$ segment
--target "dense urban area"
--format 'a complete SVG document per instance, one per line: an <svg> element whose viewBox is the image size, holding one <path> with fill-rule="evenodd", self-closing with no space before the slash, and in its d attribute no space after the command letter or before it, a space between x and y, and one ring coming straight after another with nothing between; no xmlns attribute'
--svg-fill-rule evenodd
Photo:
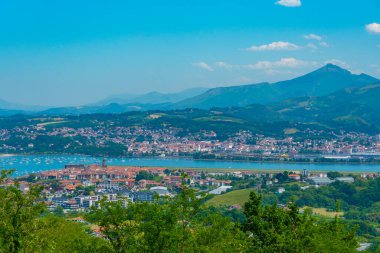
<svg viewBox="0 0 380 253"><path fill-rule="evenodd" d="M53 153L99 155L107 154L115 156L131 156L135 157L148 156L179 156L208 159L232 159L302 161L322 162L335 160L357 162L380 162L380 135L373 135L357 132L316 130L308 129L300 131L296 129L286 129L286 134L279 136L269 136L249 130L240 130L221 138L217 131L209 130L190 131L187 129L170 126L153 127L139 126L113 126L112 122L91 122L95 126L83 127L73 127L59 126L66 123L62 120L51 122L6 128L0 129L0 153ZM153 114L149 117L160 117Z"/></svg>

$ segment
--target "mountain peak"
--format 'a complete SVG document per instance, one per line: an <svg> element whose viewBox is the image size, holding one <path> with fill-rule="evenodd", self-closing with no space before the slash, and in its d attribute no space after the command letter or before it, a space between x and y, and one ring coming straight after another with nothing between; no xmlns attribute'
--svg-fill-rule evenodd
<svg viewBox="0 0 380 253"><path fill-rule="evenodd" d="M369 76L352 74L351 72L336 65L330 63L312 72L293 79L270 84L266 83L251 85L244 85L214 88L200 95L181 101L176 104L177 108L198 108L205 109L215 107L223 107L246 106L252 104L269 104L292 98L301 97L324 96L345 88L356 87L362 87L379 81L377 79Z"/></svg>
<svg viewBox="0 0 380 253"><path fill-rule="evenodd" d="M331 63L329 63L317 70L315 71L318 72L338 72L351 73L351 72L341 67Z"/></svg>

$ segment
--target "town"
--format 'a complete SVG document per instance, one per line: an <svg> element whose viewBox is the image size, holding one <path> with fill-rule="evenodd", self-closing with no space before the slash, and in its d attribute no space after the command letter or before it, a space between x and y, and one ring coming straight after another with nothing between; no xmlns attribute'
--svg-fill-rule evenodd
<svg viewBox="0 0 380 253"><path fill-rule="evenodd" d="M341 131L337 133L332 131L307 129L295 136L291 135L279 136L268 136L250 131L241 130L226 138L221 138L214 130L203 130L192 132L170 126L157 128L151 128L144 126L113 126L111 121L111 126L99 123L95 126L81 127L52 126L41 124L0 129L0 153L37 154L60 153L64 154L107 155L116 156L135 157L152 156L187 157L195 159L229 159L258 161L263 160L271 160L314 162L334 161L353 162L380 162L380 135L371 135L363 133ZM288 129L287 131L291 132L296 130Z"/></svg>
<svg viewBox="0 0 380 253"><path fill-rule="evenodd" d="M302 182L301 191L313 187L318 187L330 184L336 181L347 183L353 183L356 177L366 179L379 177L380 173L363 173L349 176L335 172L333 179L329 173L311 172L306 170L286 172L274 171L267 172L263 171L243 170L244 171L231 170L173 169L154 167L108 166L105 158L102 165L66 165L64 169L45 171L27 175L7 182L10 186L16 180L20 189L24 192L28 191L31 184L38 184L43 186L43 196L49 210L53 212L60 210L64 212L85 212L97 207L102 199L109 201L123 201L126 205L130 202L151 202L157 197L173 197L180 191L183 184L195 190L199 196L204 195L218 195L242 188L259 189L269 189L277 194L281 194L285 192L283 185L285 178L287 182ZM242 208L235 205L230 208Z"/></svg>

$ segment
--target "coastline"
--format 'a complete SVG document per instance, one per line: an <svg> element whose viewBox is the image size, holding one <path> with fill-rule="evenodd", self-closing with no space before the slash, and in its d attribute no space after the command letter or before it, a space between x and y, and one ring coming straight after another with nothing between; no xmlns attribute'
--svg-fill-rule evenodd
<svg viewBox="0 0 380 253"><path fill-rule="evenodd" d="M0 157L8 157L19 156L17 154L0 154Z"/></svg>
<svg viewBox="0 0 380 253"><path fill-rule="evenodd" d="M48 152L44 153L26 153L4 154L0 154L0 159L1 157L36 156L78 156L89 157L98 159L102 159L104 157L108 159L148 159L171 160L181 159L191 161L221 162L251 163L257 163L280 164L288 164L321 165L380 165L380 159L378 162L374 161L368 162L341 161L333 161L335 160L327 161L313 161L305 162L307 161L287 160L280 160L282 159L274 160L260 160L238 159L215 159L199 158L195 158L187 156L167 156L163 157L159 156L101 156L85 154L77 153L51 153Z"/></svg>
<svg viewBox="0 0 380 253"><path fill-rule="evenodd" d="M142 167L158 167L171 169L184 169L210 171L253 171L269 173L283 171L302 171L304 168L311 172L320 172L325 173L329 171L337 171L343 173L380 173L380 165L376 163L322 163L304 163L289 161L244 161L240 160L236 161L226 160L209 160L192 159L188 157L179 157L107 157L107 163L109 166ZM73 164L81 164L88 165L93 164L100 165L102 161L103 157L96 157L85 155L75 154L51 154L17 154L5 157L0 157L1 166L6 169L15 169L21 174L27 174L39 172L47 170L59 170L64 168L64 165Z"/></svg>
<svg viewBox="0 0 380 253"><path fill-rule="evenodd" d="M158 168L157 167L166 169L174 171L175 170L180 170L184 171L188 170L193 171L201 171L210 173L211 172L220 173L224 173L231 172L229 173L238 172L248 172L268 174L273 173L277 173L286 171L291 172L297 172L302 173L302 171L298 169L291 170L281 169L267 169L253 168L249 169L243 168L212 168L190 167L166 166L152 166L142 165L138 166L134 165L124 165L120 164L120 165L114 164L116 165L109 165L109 167L136 167L144 169ZM348 175L373 174L380 174L380 171L336 171L344 175ZM39 173L45 171L59 171L65 168L56 168L54 169L35 171L27 174L19 175L20 177L30 174L35 173ZM326 173L331 171L329 170L313 170L309 172L316 174L317 173ZM335 170L330 170L333 171Z"/></svg>

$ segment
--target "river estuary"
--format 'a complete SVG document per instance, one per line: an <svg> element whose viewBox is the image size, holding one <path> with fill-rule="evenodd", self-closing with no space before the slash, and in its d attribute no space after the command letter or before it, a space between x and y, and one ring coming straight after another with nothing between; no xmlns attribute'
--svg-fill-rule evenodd
<svg viewBox="0 0 380 253"><path fill-rule="evenodd" d="M311 171L324 171L357 172L380 172L380 164L322 164L288 163L272 162L268 163L258 162L217 161L192 160L180 158L176 159L172 158L107 158L107 165L140 166L152 166L178 168L194 168L217 169L255 170L289 170L300 171L304 169ZM102 158L96 157L69 155L38 155L34 156L0 156L0 169L16 169L15 175L23 175L28 173L54 169L62 169L67 164L83 164L87 165L94 164L101 164Z"/></svg>

